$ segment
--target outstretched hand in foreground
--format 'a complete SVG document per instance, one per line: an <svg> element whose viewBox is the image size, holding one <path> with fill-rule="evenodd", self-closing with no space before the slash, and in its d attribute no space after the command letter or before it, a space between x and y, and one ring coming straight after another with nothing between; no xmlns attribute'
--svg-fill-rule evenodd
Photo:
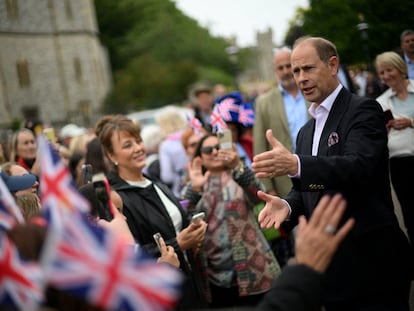
<svg viewBox="0 0 414 311"><path fill-rule="evenodd" d="M344 225L338 228L339 223L346 208L346 203L340 193L332 197L326 196L322 197L308 222L303 215L300 217L295 244L295 258L297 264L303 264L308 266L319 272L324 272L327 268L332 258L338 247L345 237L350 231L354 224L354 219L348 219Z"/></svg>

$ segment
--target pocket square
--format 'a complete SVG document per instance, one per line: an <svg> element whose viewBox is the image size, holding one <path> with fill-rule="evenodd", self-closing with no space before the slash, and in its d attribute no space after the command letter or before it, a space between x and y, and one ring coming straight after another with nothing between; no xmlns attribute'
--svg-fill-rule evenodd
<svg viewBox="0 0 414 311"><path fill-rule="evenodd" d="M330 133L330 134L328 138L328 147L330 147L338 143L339 141L339 137L338 133L334 132Z"/></svg>

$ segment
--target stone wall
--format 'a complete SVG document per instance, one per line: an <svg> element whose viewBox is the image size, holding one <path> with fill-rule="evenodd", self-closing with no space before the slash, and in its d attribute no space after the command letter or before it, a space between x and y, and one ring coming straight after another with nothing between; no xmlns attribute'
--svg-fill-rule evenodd
<svg viewBox="0 0 414 311"><path fill-rule="evenodd" d="M0 1L0 125L7 126L14 119L38 118L43 121L58 125L69 122L75 122L81 125L91 125L99 114L101 105L111 86L111 78L107 54L98 37L95 13L92 0L17 0L11 1Z"/></svg>

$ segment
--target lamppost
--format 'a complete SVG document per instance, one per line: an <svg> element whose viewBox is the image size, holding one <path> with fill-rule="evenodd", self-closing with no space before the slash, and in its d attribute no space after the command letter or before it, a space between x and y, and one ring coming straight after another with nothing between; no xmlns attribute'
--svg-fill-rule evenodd
<svg viewBox="0 0 414 311"><path fill-rule="evenodd" d="M357 27L360 32L364 50L367 64L367 69L370 70L372 69L369 48L369 40L368 33L369 25L365 22L364 21L364 16L361 14L359 14L359 18L360 22L357 26Z"/></svg>
<svg viewBox="0 0 414 311"><path fill-rule="evenodd" d="M225 50L225 52L229 55L229 59L232 66L233 76L234 83L234 87L236 91L239 90L238 81L238 54L239 50L237 46L236 46L234 42L236 40L230 40L230 44Z"/></svg>

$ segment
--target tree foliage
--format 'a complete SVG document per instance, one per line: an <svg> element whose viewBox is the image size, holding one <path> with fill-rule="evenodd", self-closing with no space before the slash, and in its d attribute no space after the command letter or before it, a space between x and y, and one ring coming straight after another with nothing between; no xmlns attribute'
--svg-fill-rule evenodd
<svg viewBox="0 0 414 311"><path fill-rule="evenodd" d="M161 106L184 100L187 96L187 87L198 80L207 80L227 84L232 81L232 66L225 51L228 44L224 38L210 36L209 30L199 26L196 21L184 15L171 0L96 0L95 3L99 27L102 41L109 51L114 78L114 87L105 104L105 112L124 112L152 107Z"/></svg>
<svg viewBox="0 0 414 311"><path fill-rule="evenodd" d="M411 0L397 0L391 1L379 0L349 0L345 1L341 0L310 0L310 4L308 9L299 9L295 18L290 24L290 28L285 38L286 44L292 44L296 38L302 35L322 36L332 41L336 45L342 61L349 64L366 63L368 56L363 44L368 44L369 60L373 61L376 55L384 51L397 49L400 44L400 33L405 29L414 27L414 2ZM361 31L356 26L362 22L368 23L368 38L364 41Z"/></svg>

